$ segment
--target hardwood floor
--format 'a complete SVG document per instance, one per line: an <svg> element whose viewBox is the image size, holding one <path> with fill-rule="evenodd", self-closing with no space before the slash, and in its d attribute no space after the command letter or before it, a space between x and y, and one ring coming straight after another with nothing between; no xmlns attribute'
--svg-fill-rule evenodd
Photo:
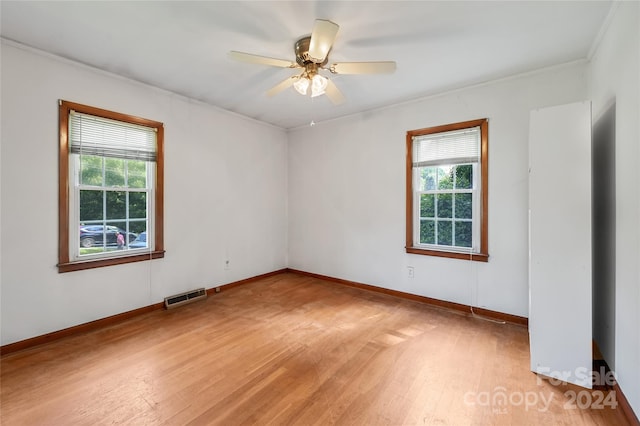
<svg viewBox="0 0 640 426"><path fill-rule="evenodd" d="M511 324L499 324L410 301L290 273L284 273L224 291L200 302L167 311L154 311L112 326L1 357L1 425L104 425L108 424L209 425L259 424L264 425L525 425L530 424L627 425L621 410L608 408L612 391L603 391L600 409L598 391L587 391L571 386L554 386L530 373L527 328Z"/></svg>

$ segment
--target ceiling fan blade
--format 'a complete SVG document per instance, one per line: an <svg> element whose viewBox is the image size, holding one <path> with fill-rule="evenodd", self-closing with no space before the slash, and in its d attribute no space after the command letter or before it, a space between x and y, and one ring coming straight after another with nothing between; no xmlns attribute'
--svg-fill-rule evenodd
<svg viewBox="0 0 640 426"><path fill-rule="evenodd" d="M315 22L312 32L310 41L308 55L315 63L323 63L333 44L339 29L338 25L330 21L317 19Z"/></svg>
<svg viewBox="0 0 640 426"><path fill-rule="evenodd" d="M292 86L299 77L298 75L294 75L279 83L275 86L266 92L266 95L270 97L274 96L288 88Z"/></svg>
<svg viewBox="0 0 640 426"><path fill-rule="evenodd" d="M334 105L339 105L345 102L345 98L335 84L330 80L328 80L326 89L325 90L325 94Z"/></svg>
<svg viewBox="0 0 640 426"><path fill-rule="evenodd" d="M272 66L286 68L295 68L299 67L296 63L286 60L273 58L251 54L242 52L234 51L230 51L228 54L229 58L233 59L237 61Z"/></svg>
<svg viewBox="0 0 640 426"><path fill-rule="evenodd" d="M382 62L352 62L336 63L331 66L330 71L337 74L392 74L396 69L396 63L393 61L386 61Z"/></svg>

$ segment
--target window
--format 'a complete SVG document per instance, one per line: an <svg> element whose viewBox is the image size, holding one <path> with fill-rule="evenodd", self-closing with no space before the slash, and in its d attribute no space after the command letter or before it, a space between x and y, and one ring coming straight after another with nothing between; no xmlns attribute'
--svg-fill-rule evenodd
<svg viewBox="0 0 640 426"><path fill-rule="evenodd" d="M59 258L58 271L65 272L146 260L163 257L163 127L162 123L61 100L59 111Z"/></svg>
<svg viewBox="0 0 640 426"><path fill-rule="evenodd" d="M486 119L476 120L416 130L407 131L407 161L406 168L407 192L406 251L410 253L484 261L488 261L487 214L488 195L487 191L488 169L488 123Z"/></svg>

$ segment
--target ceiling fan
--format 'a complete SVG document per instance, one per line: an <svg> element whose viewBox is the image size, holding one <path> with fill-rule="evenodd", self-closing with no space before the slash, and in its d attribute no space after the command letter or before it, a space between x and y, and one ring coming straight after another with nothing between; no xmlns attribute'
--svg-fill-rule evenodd
<svg viewBox="0 0 640 426"><path fill-rule="evenodd" d="M339 29L338 25L328 20L316 19L311 35L300 38L294 43L295 62L235 51L229 52L229 57L238 61L285 68L297 69L302 68L302 72L289 77L266 92L267 96L273 96L292 86L302 95L318 96L325 94L333 104L340 104L346 100L335 84L328 78L320 74L320 70L326 70L333 74L386 74L395 72L396 66L395 61L369 62L350 62L334 63L327 67L329 53L331 49Z"/></svg>

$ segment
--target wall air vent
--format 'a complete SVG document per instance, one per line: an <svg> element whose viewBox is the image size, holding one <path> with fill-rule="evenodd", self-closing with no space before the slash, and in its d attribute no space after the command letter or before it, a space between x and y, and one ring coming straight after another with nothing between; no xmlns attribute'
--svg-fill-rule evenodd
<svg viewBox="0 0 640 426"><path fill-rule="evenodd" d="M206 298L207 294L205 287L199 289L193 290L175 295L164 298L164 302L166 309L170 309L189 303Z"/></svg>

